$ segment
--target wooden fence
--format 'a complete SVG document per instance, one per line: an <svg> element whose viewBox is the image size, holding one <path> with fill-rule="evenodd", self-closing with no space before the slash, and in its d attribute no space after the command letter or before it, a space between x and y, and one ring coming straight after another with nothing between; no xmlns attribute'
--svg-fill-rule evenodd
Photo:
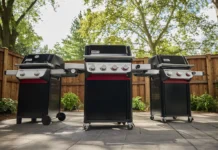
<svg viewBox="0 0 218 150"><path fill-rule="evenodd" d="M218 55L201 55L197 56L188 56L187 58L190 64L196 65L191 70L200 71L204 71L205 75L202 77L195 77L190 81L191 89L191 93L196 95L200 95L206 93L208 93L215 97L218 97ZM18 90L19 86L18 81L15 76L5 76L4 71L8 69L19 69L14 65L21 62L24 57L5 49L0 49L0 73L1 71L0 78L0 96L10 98L17 100L18 98ZM68 92L72 92L78 95L83 103L84 97L84 74L80 74L79 76L74 78L72 77L62 78L62 96ZM137 77L133 76L132 89L133 97L137 96L141 96L143 101L149 101L150 94L149 81L149 77ZM132 62L135 64L140 63L138 64L148 63L148 58L143 59L136 59ZM65 63L73 63L84 63L83 59L76 61L69 61Z"/></svg>

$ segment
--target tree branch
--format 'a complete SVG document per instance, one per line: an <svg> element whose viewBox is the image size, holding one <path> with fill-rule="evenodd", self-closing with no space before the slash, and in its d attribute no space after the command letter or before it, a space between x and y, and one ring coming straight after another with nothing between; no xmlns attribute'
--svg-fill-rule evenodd
<svg viewBox="0 0 218 150"><path fill-rule="evenodd" d="M27 9L18 19L16 22L16 26L17 24L18 26L21 21L31 9L36 3L38 0L34 0Z"/></svg>
<svg viewBox="0 0 218 150"><path fill-rule="evenodd" d="M136 5L136 7L138 10L140 14L142 21L145 33L147 35L148 39L149 45L153 45L152 38L149 32L146 21L145 16L143 12L141 7L140 6L140 2L142 1L136 2L133 1L135 0L131 0L131 2L132 2L135 7Z"/></svg>
<svg viewBox="0 0 218 150"><path fill-rule="evenodd" d="M162 37L163 35L166 31L167 30L170 23L173 17L173 15L177 5L176 4L176 0L174 0L174 5L171 12L168 20L165 26L160 34L154 44L156 46Z"/></svg>

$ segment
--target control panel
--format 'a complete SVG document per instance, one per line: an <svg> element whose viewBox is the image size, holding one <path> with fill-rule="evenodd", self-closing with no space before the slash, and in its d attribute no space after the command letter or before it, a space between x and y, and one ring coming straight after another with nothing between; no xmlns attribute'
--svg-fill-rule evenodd
<svg viewBox="0 0 218 150"><path fill-rule="evenodd" d="M170 78L173 79L191 79L193 76L193 71L189 70L178 70L168 69L164 69L165 75Z"/></svg>
<svg viewBox="0 0 218 150"><path fill-rule="evenodd" d="M44 76L45 73L47 69L21 69L17 71L16 77L19 79L38 79L43 76Z"/></svg>
<svg viewBox="0 0 218 150"><path fill-rule="evenodd" d="M104 63L100 62L102 63L96 62L87 62L86 64L86 68L88 72L95 73L126 73L131 72L132 68L131 68L132 66L131 65L133 64L129 63Z"/></svg>

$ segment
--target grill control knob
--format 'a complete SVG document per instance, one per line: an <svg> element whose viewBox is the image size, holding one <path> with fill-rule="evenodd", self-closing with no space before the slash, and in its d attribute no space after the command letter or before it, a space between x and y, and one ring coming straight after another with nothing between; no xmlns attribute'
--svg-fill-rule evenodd
<svg viewBox="0 0 218 150"><path fill-rule="evenodd" d="M115 65L113 65L111 69L114 71L118 69L119 68Z"/></svg>
<svg viewBox="0 0 218 150"><path fill-rule="evenodd" d="M177 76L181 76L183 74L181 72L177 72L176 74Z"/></svg>
<svg viewBox="0 0 218 150"><path fill-rule="evenodd" d="M96 70L95 69L95 66L93 65L92 65L88 68L92 71Z"/></svg>
<svg viewBox="0 0 218 150"><path fill-rule="evenodd" d="M34 73L35 76L39 76L40 74L38 71Z"/></svg>
<svg viewBox="0 0 218 150"><path fill-rule="evenodd" d="M128 70L129 67L126 65L125 64L122 68L123 72L124 71Z"/></svg>
<svg viewBox="0 0 218 150"><path fill-rule="evenodd" d="M25 73L23 72L19 74L21 75L19 76L25 76Z"/></svg>
<svg viewBox="0 0 218 150"><path fill-rule="evenodd" d="M76 71L75 69L71 69L71 73L73 74L77 72Z"/></svg>
<svg viewBox="0 0 218 150"><path fill-rule="evenodd" d="M171 76L172 74L171 70L170 72L169 70L167 73L168 76Z"/></svg>
<svg viewBox="0 0 218 150"><path fill-rule="evenodd" d="M190 77L188 76L191 76L191 73L187 72L186 75L186 76Z"/></svg>
<svg viewBox="0 0 218 150"><path fill-rule="evenodd" d="M107 70L106 69L106 65L102 65L102 67L100 69L103 71Z"/></svg>

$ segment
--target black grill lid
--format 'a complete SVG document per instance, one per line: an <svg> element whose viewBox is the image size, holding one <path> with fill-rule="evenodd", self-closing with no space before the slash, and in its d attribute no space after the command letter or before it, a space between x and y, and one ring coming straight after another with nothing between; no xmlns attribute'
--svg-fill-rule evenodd
<svg viewBox="0 0 218 150"><path fill-rule="evenodd" d="M148 60L149 65L150 63L152 69L156 68L154 69L161 68L187 68L185 69L192 67L192 65L189 65L188 61L187 60L184 56L170 55L156 55L152 57Z"/></svg>
<svg viewBox="0 0 218 150"><path fill-rule="evenodd" d="M30 54L26 56L25 56L22 62L22 64L17 65L20 66L21 69L30 68L62 68L63 70L64 66L64 62L63 59L58 56L54 54Z"/></svg>

